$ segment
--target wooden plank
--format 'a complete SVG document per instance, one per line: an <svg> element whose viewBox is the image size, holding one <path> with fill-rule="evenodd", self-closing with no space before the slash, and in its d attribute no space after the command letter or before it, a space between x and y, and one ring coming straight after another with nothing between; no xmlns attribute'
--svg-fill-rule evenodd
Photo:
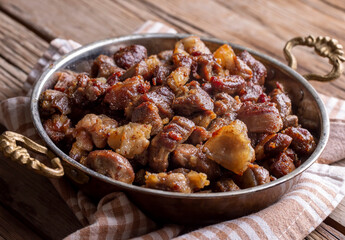
<svg viewBox="0 0 345 240"><path fill-rule="evenodd" d="M4 239L19 240L27 240L25 239L36 240L43 239L34 232L25 224L16 218L2 206L0 204L0 236L4 238Z"/></svg>
<svg viewBox="0 0 345 240"><path fill-rule="evenodd" d="M2 155L0 153L0 199L1 205L7 209L11 209L11 212L23 219L29 228L33 229L44 239L61 239L71 233L82 227L74 215L63 200L60 197L52 185L47 178L38 175L30 172L29 170L18 164L7 159Z"/></svg>
<svg viewBox="0 0 345 240"><path fill-rule="evenodd" d="M311 240L324 240L322 239L334 240L345 239L345 235L336 230L330 226L324 223L321 223L319 227L317 228L304 239Z"/></svg>

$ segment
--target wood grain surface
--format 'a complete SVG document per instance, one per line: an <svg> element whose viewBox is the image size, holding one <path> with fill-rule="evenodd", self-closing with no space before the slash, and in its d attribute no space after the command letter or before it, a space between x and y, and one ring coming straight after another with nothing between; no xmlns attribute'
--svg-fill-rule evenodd
<svg viewBox="0 0 345 240"><path fill-rule="evenodd" d="M345 46L345 6L343 0L259 1L195 0L191 1L179 0L169 1L141 0L114 1L110 0L95 1L79 0L72 1L66 0L0 0L0 100L23 94L24 83L30 70L44 51L51 40L58 37L74 40L83 44L106 38L130 34L147 20L159 21L172 27L178 31L205 36L211 36L249 47L285 62L282 51L287 40L299 36L332 36ZM0 155L0 239L60 239L81 227L78 222L47 179L35 175ZM343 201L324 223L323 222L307 239L345 239L345 201ZM328 61L315 54L313 50L305 47L297 47L293 52L297 56L300 73L328 73L331 69ZM345 72L339 79L328 83L310 82L321 93L345 99ZM338 164L345 165L344 161Z"/></svg>

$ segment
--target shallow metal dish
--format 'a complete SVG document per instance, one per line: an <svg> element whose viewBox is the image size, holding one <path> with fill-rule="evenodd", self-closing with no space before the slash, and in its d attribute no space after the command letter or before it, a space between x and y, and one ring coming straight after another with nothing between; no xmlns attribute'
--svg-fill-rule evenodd
<svg viewBox="0 0 345 240"><path fill-rule="evenodd" d="M80 48L68 54L48 68L36 83L31 98L31 109L33 122L37 130L49 149L62 159L63 168L49 150L37 150L33 143L28 144L30 149L43 153L48 153L56 170L37 163L36 171L50 177L66 175L85 192L94 197L98 198L112 191L123 191L141 209L149 216L157 220L182 224L207 224L238 217L258 211L274 203L298 181L300 174L316 161L326 145L329 134L329 121L325 107L317 93L305 78L289 67L273 58L236 44L230 44L236 52L246 50L265 65L270 73L275 75L274 81L283 83L293 103L294 110L303 126L311 130L318 141L315 151L301 166L291 173L270 183L255 187L232 192L218 193L183 194L144 188L116 181L87 168L71 158L59 149L48 136L43 128L39 113L39 99L42 92L53 86L53 74L64 69L76 71L83 71L90 67L90 63L100 54L111 54L121 47L133 44L140 44L146 46L149 55L168 49L172 49L177 41L189 35L181 34L143 34L127 36L96 42ZM227 42L211 38L201 38L212 52L221 45ZM15 140L27 143L17 135L11 135ZM291 42L287 48L291 49L296 43Z"/></svg>

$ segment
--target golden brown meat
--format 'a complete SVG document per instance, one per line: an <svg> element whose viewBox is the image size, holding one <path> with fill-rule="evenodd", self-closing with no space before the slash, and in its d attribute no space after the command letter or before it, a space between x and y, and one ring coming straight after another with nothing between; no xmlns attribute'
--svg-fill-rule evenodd
<svg viewBox="0 0 345 240"><path fill-rule="evenodd" d="M228 125L223 127L215 132L209 140L205 143L203 151L205 152L207 157L213 160L225 168L241 176L247 169L249 164L254 161L255 155L254 150L251 145L250 139L248 138L246 125L242 121L236 120Z"/></svg>

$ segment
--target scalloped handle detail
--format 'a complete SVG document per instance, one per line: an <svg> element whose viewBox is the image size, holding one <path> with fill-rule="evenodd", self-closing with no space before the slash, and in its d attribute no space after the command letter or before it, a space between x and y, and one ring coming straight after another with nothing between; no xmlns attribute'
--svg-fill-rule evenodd
<svg viewBox="0 0 345 240"><path fill-rule="evenodd" d="M316 74L311 73L303 76L308 80L327 81L335 80L340 77L343 71L343 64L342 64L345 60L343 46L339 44L337 40L329 37L324 37L320 36L315 38L315 37L310 35L307 37L297 37L292 39L287 42L284 48L284 54L289 66L296 71L297 65L297 61L295 57L292 53L292 48L298 45L301 45L310 47L314 47L315 52L319 55L323 57L327 57L329 59L329 63L333 66L332 70L327 75L323 76Z"/></svg>
<svg viewBox="0 0 345 240"><path fill-rule="evenodd" d="M0 137L0 149L6 157L8 157L12 160L26 166L33 171L44 176L51 178L56 178L64 176L64 170L60 160L58 157L45 147L20 134L9 131L5 131ZM51 161L53 168L51 168L42 163L38 160L30 156L28 149L34 152L42 154L48 157ZM17 142L22 143L23 147L18 145Z"/></svg>

